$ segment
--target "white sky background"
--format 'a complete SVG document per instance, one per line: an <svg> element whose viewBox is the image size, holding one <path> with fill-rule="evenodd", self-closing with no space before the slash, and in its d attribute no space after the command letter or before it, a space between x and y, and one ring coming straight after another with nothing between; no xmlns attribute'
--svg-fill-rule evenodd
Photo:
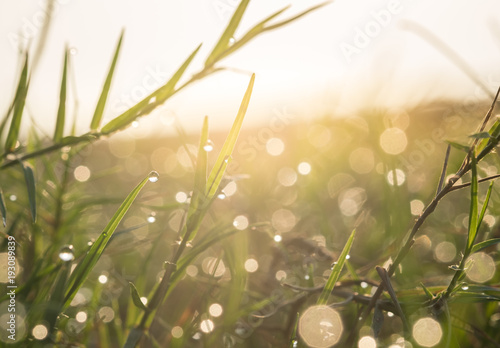
<svg viewBox="0 0 500 348"><path fill-rule="evenodd" d="M343 115L372 107L403 107L434 98L452 97L462 100L474 100L485 95L468 77L433 46L421 37L403 28L403 22L410 20L420 24L442 40L467 62L493 93L500 83L500 2L496 1L364 0L338 0L280 29L264 34L224 61L222 65L256 73L256 81L245 125L265 125L276 110L308 118L326 115ZM77 49L77 54L72 57L76 80L80 133L86 132L104 81L121 29L127 28L105 115L109 119L115 116L168 79L198 44L203 42L202 49L188 71L188 75L198 71L228 22L231 12L219 8L236 8L237 0L128 1L122 0L56 0L56 10L43 56L32 80L27 103L30 113L49 134L53 132L57 110L64 48L66 44ZM198 82L166 102L163 113L174 112L184 127L191 131L199 131L204 115L210 115L212 128L230 128L249 80L249 74L223 72ZM17 47L12 43L18 35L35 36L40 32L44 6L42 1L14 1L0 0L0 108L2 116L11 101L18 78L19 60ZM236 38L256 23L286 5L293 5L279 18L286 18L319 2L300 0L255 0L250 3ZM346 57L341 48L344 43L356 47L355 36L377 28L374 14L391 9L391 3L399 4L397 12L370 37L359 50ZM142 119L140 128L159 123L153 114L150 120ZM27 127L29 120L25 117L22 124Z"/></svg>

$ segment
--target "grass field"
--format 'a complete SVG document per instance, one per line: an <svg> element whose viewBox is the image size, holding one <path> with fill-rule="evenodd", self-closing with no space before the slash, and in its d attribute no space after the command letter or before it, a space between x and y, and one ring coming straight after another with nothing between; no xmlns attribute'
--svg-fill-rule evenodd
<svg viewBox="0 0 500 348"><path fill-rule="evenodd" d="M499 227L500 197L495 182L500 164L496 149L500 136L500 124L495 109L497 97L474 104L452 101L437 101L403 110L368 110L341 120L329 114L306 121L285 108L269 116L269 124L246 129L243 121L258 76L252 75L229 130L211 133L207 117L196 135L183 131L181 118L158 126L171 128L172 137L141 137L140 120L190 84L217 71L218 62L261 33L289 23L269 24L281 11L258 25L237 40L232 37L249 2L242 1L202 70L180 84L181 78L198 52L198 46L166 84L127 111L104 124L102 118L122 42L120 38L88 131L64 134L65 125L72 121L66 114L68 52L65 56L54 136L46 136L33 128L25 139L19 135L25 104L29 102L30 53L25 53L13 101L0 126L0 212L3 219L1 252L2 264L0 303L1 343L21 347L362 347L498 347L500 342Z"/></svg>

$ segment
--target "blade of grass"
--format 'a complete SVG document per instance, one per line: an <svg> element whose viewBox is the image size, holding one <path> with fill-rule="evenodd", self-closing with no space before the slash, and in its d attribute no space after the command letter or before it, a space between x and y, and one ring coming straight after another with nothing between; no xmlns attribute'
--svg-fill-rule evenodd
<svg viewBox="0 0 500 348"><path fill-rule="evenodd" d="M203 216L203 210L207 208L204 200L204 196L206 188L208 152L204 149L208 141L208 115L204 119L196 163L194 188L189 207L187 217L186 224L181 233L181 237L185 237L189 230L188 240L194 239L196 235Z"/></svg>
<svg viewBox="0 0 500 348"><path fill-rule="evenodd" d="M118 58L121 47L124 34L124 30L122 30L115 51L112 62L109 69L108 74L104 83L103 88L96 107L91 123L90 127L93 131L98 129L101 123L102 118L107 99L111 85L112 80Z"/></svg>
<svg viewBox="0 0 500 348"><path fill-rule="evenodd" d="M326 305L329 297L334 288L336 283L338 280L342 269L346 260L346 258L352 246L355 234L355 230L353 230L342 251L337 262L334 266L325 286L317 302L317 305Z"/></svg>
<svg viewBox="0 0 500 348"><path fill-rule="evenodd" d="M471 250L471 253L474 253L486 248L500 243L500 238L493 238L495 239L490 239L479 243L473 246Z"/></svg>
<svg viewBox="0 0 500 348"><path fill-rule="evenodd" d="M404 326L405 336L409 337L410 330L410 326L409 328L408 322L404 313L398 300L395 292L386 269L382 267L376 266L376 270L384 284L386 290L389 294L393 302L398 313L397 313L400 317L402 321Z"/></svg>
<svg viewBox="0 0 500 348"><path fill-rule="evenodd" d="M146 97L138 103L102 127L101 133L105 135L118 130L128 125L138 117L149 112L155 107L163 102L175 93L175 87L177 83L183 75L185 71L201 47L201 43L191 54L171 78L167 83ZM156 97L156 101L152 100Z"/></svg>
<svg viewBox="0 0 500 348"><path fill-rule="evenodd" d="M442 189L446 175L448 162L450 154L451 149L451 145L449 144L448 144L444 162L443 165L441 174L436 193L436 197Z"/></svg>
<svg viewBox="0 0 500 348"><path fill-rule="evenodd" d="M327 2L314 6L304 11L293 17L274 24L269 26L266 26L267 23L288 9L291 6L288 6L274 13L257 24L244 34L241 39L238 40L221 52L220 52L218 56L214 57L214 61L210 63L213 64L218 61L231 54L246 44L251 40L264 32L276 29L289 23L296 20L305 15L330 3L331 2Z"/></svg>
<svg viewBox="0 0 500 348"><path fill-rule="evenodd" d="M142 303L141 298L135 285L131 282L129 282L130 287L130 291L133 302L136 307L142 310L146 311L147 309L143 302Z"/></svg>
<svg viewBox="0 0 500 348"><path fill-rule="evenodd" d="M26 184L30 209L31 214L33 223L35 223L37 215L36 202L36 187L33 168L31 165L25 162L26 163L22 163L22 166Z"/></svg>
<svg viewBox="0 0 500 348"><path fill-rule="evenodd" d="M219 39L216 45L208 57L205 63L205 67L211 66L216 62L219 55L226 50L229 45L230 41L239 25L243 15L245 12L250 0L242 0L230 20L230 21L225 30Z"/></svg>
<svg viewBox="0 0 500 348"><path fill-rule="evenodd" d="M13 151L16 145L18 138L21 122L23 112L27 93L29 84L28 79L28 53L26 53L25 58L25 63L23 68L21 74L17 88L15 97L15 101L13 114L10 126L5 145L5 151L9 152Z"/></svg>
<svg viewBox="0 0 500 348"><path fill-rule="evenodd" d="M469 223L467 243L467 248L469 251L472 247L476 237L478 229L478 187L477 168L476 159L474 155L472 155L471 158L471 200L469 218Z"/></svg>
<svg viewBox="0 0 500 348"><path fill-rule="evenodd" d="M65 297L65 302L64 307L68 306L74 296L85 280L92 269L99 259L106 247L114 232L126 213L129 209L141 190L149 180L149 176L145 178L133 189L122 203L91 248L72 273L68 282L68 285Z"/></svg>
<svg viewBox="0 0 500 348"><path fill-rule="evenodd" d="M66 48L64 57L64 61L62 78L60 92L59 104L57 116L56 126L53 139L56 143L60 142L63 137L64 127L65 123L66 107L67 85L68 56L69 54L68 49Z"/></svg>
<svg viewBox="0 0 500 348"><path fill-rule="evenodd" d="M7 223L6 217L7 219L7 213L5 204L3 191L0 188L0 212L2 216L2 219L4 227L6 226L6 221Z"/></svg>
<svg viewBox="0 0 500 348"><path fill-rule="evenodd" d="M232 153L240 131L251 97L252 92L255 79L255 75L253 73L242 101L236 118L216 161L207 181L207 189L206 196L209 201L217 192L225 170L219 170L223 167L227 166L227 162L228 158Z"/></svg>
<svg viewBox="0 0 500 348"><path fill-rule="evenodd" d="M478 219L477 226L477 232L480 228L487 209L491 195L494 182L490 182L490 183L481 212ZM473 240L472 244L474 242Z"/></svg>

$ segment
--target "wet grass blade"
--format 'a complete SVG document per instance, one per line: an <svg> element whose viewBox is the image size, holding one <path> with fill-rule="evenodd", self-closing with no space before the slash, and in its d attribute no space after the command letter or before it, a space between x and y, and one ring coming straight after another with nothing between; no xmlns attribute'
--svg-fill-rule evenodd
<svg viewBox="0 0 500 348"><path fill-rule="evenodd" d="M0 212L2 216L2 219L4 227L6 226L6 225L7 219L6 221L7 213L4 199L4 195L2 190L0 190Z"/></svg>
<svg viewBox="0 0 500 348"><path fill-rule="evenodd" d="M112 80L121 47L124 34L124 30L122 30L120 37L118 41L112 62L110 67L100 96L90 125L91 130L95 130L99 128L102 118L107 99L111 85Z"/></svg>
<svg viewBox="0 0 500 348"><path fill-rule="evenodd" d="M134 201L143 187L145 186L149 179L149 175L139 183L130 193L122 203L100 235L88 252L72 273L68 282L68 288L66 292L64 307L68 306L75 294L84 282L104 251L115 230Z"/></svg>
<svg viewBox="0 0 500 348"><path fill-rule="evenodd" d="M216 161L207 181L207 188L206 196L209 201L215 195L218 189L229 160L234 148L249 104L255 79L255 75L253 73L242 101L236 118Z"/></svg>
<svg viewBox="0 0 500 348"><path fill-rule="evenodd" d="M325 286L317 302L317 305L327 305L328 298L333 290L342 270L348 254L352 246L355 234L355 230L353 230L348 240L341 253L337 262L334 266Z"/></svg>
<svg viewBox="0 0 500 348"><path fill-rule="evenodd" d="M118 130L130 124L138 117L152 111L155 107L159 105L175 93L175 87L189 65L201 47L200 44L191 54L166 84L161 87L152 93L135 105L102 127L101 132L103 134L108 134Z"/></svg>
<svg viewBox="0 0 500 348"><path fill-rule="evenodd" d="M467 250L470 250L472 247L477 234L478 226L478 190L477 167L476 159L474 155L470 156L471 161L471 198L469 218L469 223L467 243Z"/></svg>
<svg viewBox="0 0 500 348"><path fill-rule="evenodd" d="M37 213L36 204L36 188L33 167L27 163L23 163L22 165L27 189L28 197L32 219L33 222L36 222Z"/></svg>
<svg viewBox="0 0 500 348"><path fill-rule="evenodd" d="M221 53L225 51L229 47L230 41L238 27L243 16L250 1L251 0L242 0L237 8L234 13L230 21L222 35L219 39L216 45L208 57L205 63L205 67L211 66L218 60Z"/></svg>
<svg viewBox="0 0 500 348"><path fill-rule="evenodd" d="M17 88L15 98L13 113L11 123L7 137L5 145L5 151L9 152L13 151L16 145L18 138L25 102L29 84L28 79L28 55L26 52L25 59L25 63L23 68L21 74Z"/></svg>
<svg viewBox="0 0 500 348"><path fill-rule="evenodd" d="M60 142L63 137L64 127L65 123L66 109L67 83L68 59L68 49L66 49L65 52L62 78L60 92L59 104L57 116L56 126L53 139L56 143Z"/></svg>

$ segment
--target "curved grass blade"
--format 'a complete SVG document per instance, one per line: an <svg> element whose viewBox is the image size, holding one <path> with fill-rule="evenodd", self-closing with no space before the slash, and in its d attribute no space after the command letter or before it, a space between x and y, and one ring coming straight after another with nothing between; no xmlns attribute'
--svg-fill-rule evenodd
<svg viewBox="0 0 500 348"><path fill-rule="evenodd" d="M5 151L9 152L13 151L16 145L18 138L21 122L23 112L27 93L29 84L28 79L28 53L26 53L25 58L25 63L23 68L21 74L16 92L15 98L13 115L10 126L5 145Z"/></svg>
<svg viewBox="0 0 500 348"><path fill-rule="evenodd" d="M317 302L317 305L326 305L329 297L334 288L336 283L338 280L342 269L346 260L346 258L352 246L355 234L355 230L353 230L348 240L341 253L337 262L334 266L325 286Z"/></svg>
<svg viewBox="0 0 500 348"><path fill-rule="evenodd" d="M107 99L111 85L112 80L119 54L124 34L124 30L122 30L121 34L118 41L112 62L107 76L99 99L90 125L91 130L96 130L99 128L102 118Z"/></svg>
<svg viewBox="0 0 500 348"><path fill-rule="evenodd" d="M136 307L142 310L147 311L147 309L143 302L142 302L139 294L137 289L133 283L131 282L129 282L130 287L130 291L133 302Z"/></svg>
<svg viewBox="0 0 500 348"><path fill-rule="evenodd" d="M253 73L242 101L236 118L216 161L207 181L207 188L206 196L209 201L215 195L218 189L224 173L238 137L250 100L256 75Z"/></svg>
<svg viewBox="0 0 500 348"><path fill-rule="evenodd" d="M66 293L64 307L68 306L75 294L82 285L104 251L115 230L134 201L141 190L149 180L149 177L146 177L133 189L120 206L91 248L72 273L68 282L68 287Z"/></svg>
<svg viewBox="0 0 500 348"><path fill-rule="evenodd" d="M67 86L67 81L68 59L68 49L65 50L63 70L61 85L59 103L58 111L57 116L56 126L53 139L56 143L60 142L63 137L64 128L65 122L66 106Z"/></svg>
<svg viewBox="0 0 500 348"><path fill-rule="evenodd" d="M155 107L159 105L175 93L175 87L177 83L183 75L185 71L201 47L201 43L191 54L171 78L167 83L146 97L138 103L102 127L101 132L103 134L108 134L118 130L128 125L138 117L152 111Z"/></svg>
<svg viewBox="0 0 500 348"><path fill-rule="evenodd" d="M3 192L0 188L0 212L2 216L2 219L4 227L6 226L6 219L7 213L4 198Z"/></svg>
<svg viewBox="0 0 500 348"><path fill-rule="evenodd" d="M479 243L473 246L471 250L471 253L473 253L477 252L486 248L500 243L500 238L493 238L495 239L490 239Z"/></svg>
<svg viewBox="0 0 500 348"><path fill-rule="evenodd" d="M34 174L33 168L30 164L26 163L22 163L23 171L27 188L27 190L31 214L33 223L35 223L37 215L36 202L36 190Z"/></svg>
<svg viewBox="0 0 500 348"><path fill-rule="evenodd" d="M221 53L225 51L228 47L231 39L233 36L239 25L243 15L245 12L250 0L242 0L237 8L234 13L230 21L225 30L219 39L216 45L208 57L205 63L205 67L213 65L218 59Z"/></svg>
<svg viewBox="0 0 500 348"><path fill-rule="evenodd" d="M267 31L273 30L290 23L309 13L326 5L331 2L325 2L318 5L312 7L306 10L291 18L282 21L272 25L266 26L267 23L288 9L291 6L288 6L276 12L254 26L248 32L243 35L243 37L230 46L216 57L216 60L220 60L225 57L231 54L242 47L251 40L257 36Z"/></svg>

